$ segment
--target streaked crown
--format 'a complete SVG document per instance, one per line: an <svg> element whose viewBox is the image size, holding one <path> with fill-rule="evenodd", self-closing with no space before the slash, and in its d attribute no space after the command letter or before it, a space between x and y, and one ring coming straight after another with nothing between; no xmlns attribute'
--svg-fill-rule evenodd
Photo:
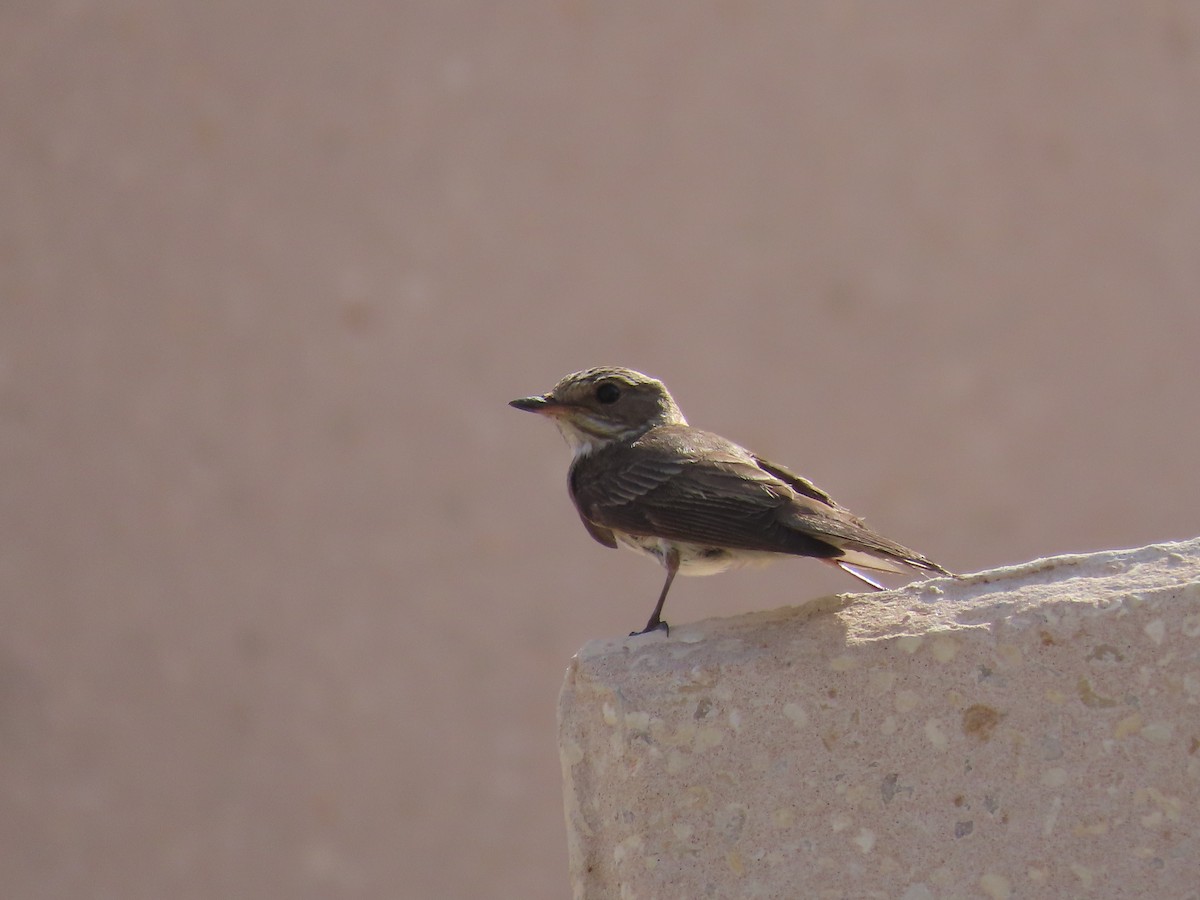
<svg viewBox="0 0 1200 900"><path fill-rule="evenodd" d="M510 405L516 408L552 416L570 445L578 453L586 453L611 441L631 440L656 426L687 423L685 418L662 382L639 372L621 367L595 367L571 374L563 378L546 394L512 401Z"/></svg>

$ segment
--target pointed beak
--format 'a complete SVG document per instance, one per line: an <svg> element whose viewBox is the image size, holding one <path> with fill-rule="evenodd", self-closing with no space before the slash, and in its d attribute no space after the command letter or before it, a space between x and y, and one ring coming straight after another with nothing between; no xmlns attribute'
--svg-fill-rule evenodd
<svg viewBox="0 0 1200 900"><path fill-rule="evenodd" d="M514 408L525 411L546 414L560 407L558 405L544 396L531 396L533 397L520 398L512 401L508 404Z"/></svg>

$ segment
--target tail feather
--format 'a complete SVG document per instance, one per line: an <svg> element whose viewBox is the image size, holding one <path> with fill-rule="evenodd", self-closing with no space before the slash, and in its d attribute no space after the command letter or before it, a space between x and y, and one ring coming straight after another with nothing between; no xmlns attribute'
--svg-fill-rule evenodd
<svg viewBox="0 0 1200 900"><path fill-rule="evenodd" d="M917 569L947 575L954 575L938 564L916 553L906 557L886 557L846 548L841 556L823 560L869 585L877 590L886 590L885 586L861 569L898 574L903 574L913 569Z"/></svg>
<svg viewBox="0 0 1200 900"><path fill-rule="evenodd" d="M849 574L862 581L876 590L882 591L886 589L881 583L862 572L852 565L841 560L829 560L832 564Z"/></svg>
<svg viewBox="0 0 1200 900"><path fill-rule="evenodd" d="M907 573L911 567L903 557L887 555L850 546L834 544L842 552L829 560L840 567L844 564L880 572L899 574Z"/></svg>

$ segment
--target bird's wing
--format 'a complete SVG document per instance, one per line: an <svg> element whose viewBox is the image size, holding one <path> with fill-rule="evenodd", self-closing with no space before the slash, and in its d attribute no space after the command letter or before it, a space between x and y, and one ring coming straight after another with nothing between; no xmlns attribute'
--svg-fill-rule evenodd
<svg viewBox="0 0 1200 900"><path fill-rule="evenodd" d="M807 480L719 436L681 425L656 428L631 444L616 444L581 459L572 470L571 490L582 519L599 528L725 548L770 551L842 560L882 571L903 571L903 566L945 571L923 556L870 530L864 523Z"/></svg>
<svg viewBox="0 0 1200 900"><path fill-rule="evenodd" d="M760 467L782 479L801 495L779 512L782 520L790 526L817 536L844 551L840 561L880 571L903 572L905 566L948 574L947 570L918 553L877 533L809 481L761 457L754 457Z"/></svg>
<svg viewBox="0 0 1200 900"><path fill-rule="evenodd" d="M752 455L753 460L757 466L790 486L798 493L820 502L830 507L841 509L840 505L833 500L831 496L806 479L777 464L757 455Z"/></svg>
<svg viewBox="0 0 1200 900"><path fill-rule="evenodd" d="M653 430L631 444L615 444L579 459L572 469L571 492L582 517L597 527L631 534L734 549L760 550L825 557L840 556L841 550L795 527L778 516L781 509L798 499L818 506L818 502L798 496L795 490L771 472L760 467L750 453L719 436L680 426L665 426Z"/></svg>
<svg viewBox="0 0 1200 900"><path fill-rule="evenodd" d="M812 509L804 502L798 500L780 513L782 520L791 527L817 537L841 550L840 561L870 569L898 573L909 567L950 574L947 570L918 553L873 531L860 520L843 509Z"/></svg>
<svg viewBox="0 0 1200 900"><path fill-rule="evenodd" d="M611 549L617 549L619 545L615 536L612 530L604 527L590 520L580 512L580 518L589 535L598 542Z"/></svg>

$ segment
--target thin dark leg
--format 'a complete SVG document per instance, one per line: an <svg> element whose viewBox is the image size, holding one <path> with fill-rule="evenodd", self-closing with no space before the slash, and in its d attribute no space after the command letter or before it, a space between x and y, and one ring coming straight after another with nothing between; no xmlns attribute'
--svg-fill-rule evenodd
<svg viewBox="0 0 1200 900"><path fill-rule="evenodd" d="M679 566L679 553L674 549L670 549L663 560L667 570L666 579L654 610L645 628L639 632L632 632L630 636L642 634L661 629L669 634L669 625L660 618L666 597Z"/></svg>

